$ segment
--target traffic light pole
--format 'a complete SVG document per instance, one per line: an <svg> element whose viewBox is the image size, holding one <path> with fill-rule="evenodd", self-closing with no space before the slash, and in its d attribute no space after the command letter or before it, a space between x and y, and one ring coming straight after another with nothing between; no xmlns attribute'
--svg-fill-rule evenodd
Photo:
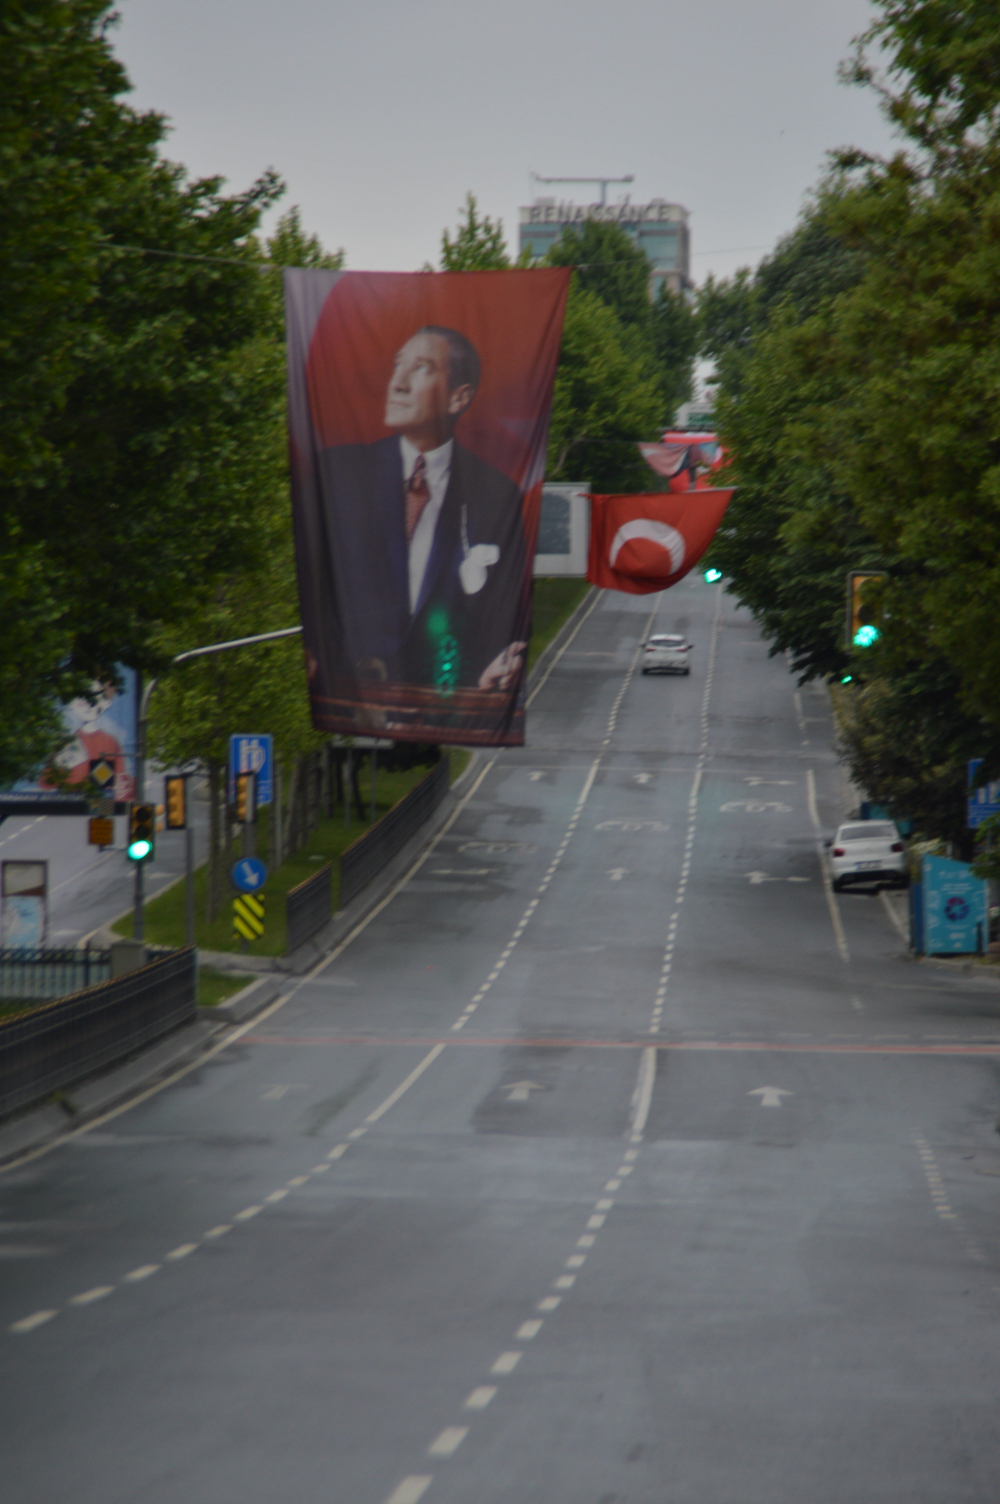
<svg viewBox="0 0 1000 1504"><path fill-rule="evenodd" d="M145 762L146 712L149 696L156 681L152 680L144 692L141 670L136 670L137 717L135 767L135 804L145 803ZM135 861L134 866L133 935L136 940L144 940L144 861Z"/></svg>

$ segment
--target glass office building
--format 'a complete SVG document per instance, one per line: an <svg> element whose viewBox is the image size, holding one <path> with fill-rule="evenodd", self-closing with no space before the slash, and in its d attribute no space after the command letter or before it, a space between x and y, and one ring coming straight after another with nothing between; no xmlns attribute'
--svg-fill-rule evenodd
<svg viewBox="0 0 1000 1504"><path fill-rule="evenodd" d="M520 209L519 251L529 246L532 256L543 257L566 227L581 225L586 219L617 223L644 252L650 264L650 292L654 297L661 282L666 282L675 293L690 290L690 238L687 209L658 198L639 205L626 198L616 204L597 203L582 205L546 197Z"/></svg>

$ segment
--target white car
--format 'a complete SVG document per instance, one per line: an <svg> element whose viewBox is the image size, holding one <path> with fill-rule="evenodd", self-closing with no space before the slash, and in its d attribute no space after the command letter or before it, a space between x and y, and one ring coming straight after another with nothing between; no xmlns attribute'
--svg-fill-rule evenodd
<svg viewBox="0 0 1000 1504"><path fill-rule="evenodd" d="M650 637L644 645L642 664L642 673L659 672L690 673L690 665L687 656L693 649L682 634L658 634Z"/></svg>
<svg viewBox="0 0 1000 1504"><path fill-rule="evenodd" d="M890 882L905 886L908 880L908 868L904 845L897 828L893 822L873 820L847 823L840 826L832 842L827 842L833 876L833 889L841 892L849 883L868 882Z"/></svg>

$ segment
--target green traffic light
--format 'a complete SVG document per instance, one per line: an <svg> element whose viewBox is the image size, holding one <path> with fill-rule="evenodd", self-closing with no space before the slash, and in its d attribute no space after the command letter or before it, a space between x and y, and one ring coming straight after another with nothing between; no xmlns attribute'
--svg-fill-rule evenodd
<svg viewBox="0 0 1000 1504"><path fill-rule="evenodd" d="M711 567L704 572L704 578L707 583L714 583L722 579L722 571Z"/></svg>
<svg viewBox="0 0 1000 1504"><path fill-rule="evenodd" d="M127 849L127 855L130 860L135 861L140 861L144 860L151 854L152 848L152 843L146 839L138 839L131 842Z"/></svg>
<svg viewBox="0 0 1000 1504"><path fill-rule="evenodd" d="M861 626L855 634L853 640L854 645L860 647L865 648L871 646L878 640L880 635L878 629L869 623Z"/></svg>

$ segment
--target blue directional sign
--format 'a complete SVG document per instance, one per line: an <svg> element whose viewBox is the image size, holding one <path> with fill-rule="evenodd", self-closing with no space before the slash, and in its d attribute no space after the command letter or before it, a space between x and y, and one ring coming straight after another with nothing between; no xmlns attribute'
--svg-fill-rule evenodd
<svg viewBox="0 0 1000 1504"><path fill-rule="evenodd" d="M238 890L245 893L255 893L263 887L268 877L268 870L264 862L255 857L245 857L236 862L231 870L231 881Z"/></svg>
<svg viewBox="0 0 1000 1504"><path fill-rule="evenodd" d="M259 735L234 735L230 736L229 779L230 803L235 801L235 778L238 773L256 773L256 802L258 808L271 803L273 796L273 744L271 734Z"/></svg>
<svg viewBox="0 0 1000 1504"><path fill-rule="evenodd" d="M987 882L973 876L970 865L939 857L927 856L923 860L922 886L924 915L923 946L926 954L973 953L981 943L984 947L988 937Z"/></svg>
<svg viewBox="0 0 1000 1504"><path fill-rule="evenodd" d="M1000 780L988 782L977 788L972 787L975 776L984 759L971 759L968 764L968 788L967 827L974 830L993 814L1000 814Z"/></svg>

